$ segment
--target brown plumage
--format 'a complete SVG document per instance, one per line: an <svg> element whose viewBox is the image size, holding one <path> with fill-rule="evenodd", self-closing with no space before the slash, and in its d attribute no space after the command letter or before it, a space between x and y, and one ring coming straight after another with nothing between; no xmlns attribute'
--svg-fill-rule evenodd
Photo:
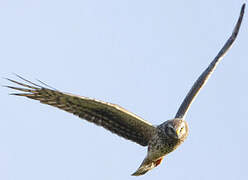
<svg viewBox="0 0 248 180"><path fill-rule="evenodd" d="M245 3L241 9L240 16L231 36L218 54L203 73L199 77L185 98L178 111L174 119L166 121L158 126L154 126L141 118L117 105L97 100L65 93L48 87L44 87L33 83L19 76L18 77L27 83L23 83L10 79L6 79L22 87L5 86L25 93L14 93L13 95L21 96L40 101L42 103L50 105L74 114L86 120L102 127L120 136L144 146L148 146L148 150L147 155L142 163L136 172L132 174L136 176L145 174L148 171L160 164L164 156L176 149L186 138L188 134L188 126L184 118L192 102L211 74L214 70L216 66L221 59L231 46L236 38L241 24L245 7Z"/></svg>
<svg viewBox="0 0 248 180"><path fill-rule="evenodd" d="M88 121L96 124L103 127L120 136L133 141L143 146L147 146L150 138L151 138L153 131L155 131L155 127L150 124L134 114L117 105L85 97L73 95L68 93L64 93L56 90L49 89L33 83L17 75L18 77L27 82L32 84L32 86L9 79L8 80L12 82L20 85L27 88L26 89L22 88L7 86L6 87L17 90L26 92L28 93L16 93L11 95L23 96L29 98L40 101L41 103L50 105L74 114Z"/></svg>

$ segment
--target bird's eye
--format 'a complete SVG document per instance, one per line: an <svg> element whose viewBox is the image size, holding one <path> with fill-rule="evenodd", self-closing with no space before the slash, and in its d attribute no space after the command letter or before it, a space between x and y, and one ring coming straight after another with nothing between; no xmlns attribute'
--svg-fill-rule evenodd
<svg viewBox="0 0 248 180"><path fill-rule="evenodd" d="M184 130L184 125L182 128L181 126L180 132L181 134Z"/></svg>

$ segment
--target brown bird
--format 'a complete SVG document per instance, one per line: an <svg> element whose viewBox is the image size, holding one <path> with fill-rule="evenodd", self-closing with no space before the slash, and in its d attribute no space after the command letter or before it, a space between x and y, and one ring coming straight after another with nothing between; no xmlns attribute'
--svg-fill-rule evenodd
<svg viewBox="0 0 248 180"><path fill-rule="evenodd" d="M242 5L240 15L232 34L218 54L196 81L183 101L174 119L166 121L158 126L154 126L141 118L117 105L97 100L62 92L54 89L45 84L40 81L44 86L39 85L29 81L17 75L22 80L27 83L23 83L6 78L10 81L23 87L5 86L25 93L13 93L13 95L22 96L33 99L38 100L42 103L50 105L66 111L95 124L103 127L113 133L144 146L148 146L148 150L147 155L136 172L131 175L137 176L145 174L148 171L159 165L164 157L166 155L174 150L184 141L188 134L188 127L187 123L184 119L189 107L201 88L206 82L214 70L216 66L231 46L236 38L244 15L245 4Z"/></svg>

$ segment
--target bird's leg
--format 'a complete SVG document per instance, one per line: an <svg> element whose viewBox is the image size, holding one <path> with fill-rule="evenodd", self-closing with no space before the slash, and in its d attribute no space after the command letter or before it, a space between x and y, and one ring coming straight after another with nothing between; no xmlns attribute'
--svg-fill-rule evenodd
<svg viewBox="0 0 248 180"><path fill-rule="evenodd" d="M155 167L159 165L162 161L164 157L163 157L159 158L159 159L155 161Z"/></svg>

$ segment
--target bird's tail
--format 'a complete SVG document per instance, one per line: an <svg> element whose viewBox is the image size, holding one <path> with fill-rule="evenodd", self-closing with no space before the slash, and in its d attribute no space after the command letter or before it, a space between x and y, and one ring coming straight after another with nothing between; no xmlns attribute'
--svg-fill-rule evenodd
<svg viewBox="0 0 248 180"><path fill-rule="evenodd" d="M133 173L132 176L139 176L145 174L147 172L160 164L163 158L164 157L161 157L158 159L154 161L149 160L147 157L143 160L143 161L139 168L136 170L137 171Z"/></svg>

